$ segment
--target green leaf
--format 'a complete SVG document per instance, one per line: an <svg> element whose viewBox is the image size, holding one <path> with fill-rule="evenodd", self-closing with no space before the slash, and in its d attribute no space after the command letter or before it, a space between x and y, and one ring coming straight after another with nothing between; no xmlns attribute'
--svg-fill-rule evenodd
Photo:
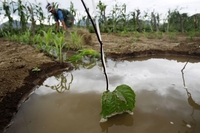
<svg viewBox="0 0 200 133"><path fill-rule="evenodd" d="M37 72L41 71L41 69L37 67L36 67L32 69L33 72Z"/></svg>
<svg viewBox="0 0 200 133"><path fill-rule="evenodd" d="M101 99L102 110L100 114L101 118L100 122L104 122L107 121L108 118L118 114L121 114L125 112L132 114L133 114L133 110L135 106L135 98L136 96L133 90L127 85L123 84L119 86L112 92L108 91L106 91L104 92Z"/></svg>

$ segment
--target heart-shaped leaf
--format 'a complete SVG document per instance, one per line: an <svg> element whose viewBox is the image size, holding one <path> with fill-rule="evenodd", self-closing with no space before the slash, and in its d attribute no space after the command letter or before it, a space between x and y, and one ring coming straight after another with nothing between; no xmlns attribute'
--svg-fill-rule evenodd
<svg viewBox="0 0 200 133"><path fill-rule="evenodd" d="M107 121L108 118L118 114L122 114L122 113L126 112L130 114L133 114L133 110L135 106L135 98L136 96L132 88L127 85L124 84L119 86L112 92L108 91L110 90L104 92L101 99L102 110L100 114L101 118L100 122L104 122Z"/></svg>

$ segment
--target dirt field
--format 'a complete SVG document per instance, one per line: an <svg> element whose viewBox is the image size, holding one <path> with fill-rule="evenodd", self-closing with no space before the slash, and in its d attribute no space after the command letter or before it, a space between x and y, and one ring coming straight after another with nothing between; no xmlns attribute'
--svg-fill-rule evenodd
<svg viewBox="0 0 200 133"><path fill-rule="evenodd" d="M42 53L35 50L32 46L28 45L23 45L10 42L0 37L0 133L4 131L3 130L10 122L12 118L17 111L20 105L33 89L37 85L41 83L46 78L55 72L59 70L60 71L67 69L73 69L70 63L66 63L62 65L55 61L51 58L46 56ZM178 35L177 39L169 39L165 34L162 39L149 39L143 36L138 38L131 36L125 36L106 34L102 34L103 45L106 56L115 59L115 60L129 58L137 56L148 56L158 54L177 55L191 55L200 57L200 49L196 49L200 46L200 37L196 37L192 40L187 37L183 35ZM99 51L99 44L95 34L91 34L92 38L91 44L84 47L86 48L91 48ZM42 70L38 72L32 71L34 67L35 68L39 68Z"/></svg>

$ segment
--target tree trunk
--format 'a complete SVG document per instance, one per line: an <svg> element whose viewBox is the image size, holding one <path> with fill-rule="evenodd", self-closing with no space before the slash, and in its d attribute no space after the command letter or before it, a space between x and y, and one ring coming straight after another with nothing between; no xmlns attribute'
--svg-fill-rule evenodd
<svg viewBox="0 0 200 133"><path fill-rule="evenodd" d="M30 9L29 5L28 7L27 7L31 15L31 23L32 21L31 28L32 34L35 35L35 21L33 11L33 9Z"/></svg>
<svg viewBox="0 0 200 133"><path fill-rule="evenodd" d="M86 27L89 28L89 16L87 14L86 23ZM89 8L87 8L87 9L89 13Z"/></svg>
<svg viewBox="0 0 200 133"><path fill-rule="evenodd" d="M103 11L103 15L104 23L107 30L108 28L108 26L106 17L105 10Z"/></svg>
<svg viewBox="0 0 200 133"><path fill-rule="evenodd" d="M142 32L141 24L140 24L139 20L140 10L139 9L135 11L137 12L136 18L136 22L138 26L138 32Z"/></svg>
<svg viewBox="0 0 200 133"><path fill-rule="evenodd" d="M184 33L184 20L181 14L179 14L180 23L180 27L181 33Z"/></svg>
<svg viewBox="0 0 200 133"><path fill-rule="evenodd" d="M196 13L194 16L194 29L197 30L198 30L198 17Z"/></svg>
<svg viewBox="0 0 200 133"><path fill-rule="evenodd" d="M152 11L151 15L153 20L154 28L158 33L159 31L158 25L156 19L156 18L154 13Z"/></svg>

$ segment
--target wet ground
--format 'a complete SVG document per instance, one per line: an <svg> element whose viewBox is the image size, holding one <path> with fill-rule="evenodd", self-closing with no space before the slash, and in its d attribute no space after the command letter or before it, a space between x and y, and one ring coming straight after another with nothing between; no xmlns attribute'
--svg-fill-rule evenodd
<svg viewBox="0 0 200 133"><path fill-rule="evenodd" d="M30 97L20 108L15 118L13 119L11 127L7 129L7 133L53 133L57 132L61 133L68 132L98 133L102 132L111 133L119 133L123 132L130 133L134 132L137 133L145 132L152 133L169 133L176 132L183 133L187 132L196 133L200 132L200 91L199 89L200 85L198 77L200 74L200 58L191 58L182 73L181 70L186 63L188 58L183 56L161 56L152 56L151 58L147 57L143 58L133 58L130 60L119 61L107 60L107 69L109 80L109 88L111 91L115 89L115 87L121 84L126 84L132 87L136 94L136 105L133 116L128 114L118 115L110 119L105 123L99 123L101 107L100 103L101 95L105 89L105 79L102 70L101 63L97 62L92 68L81 64L77 69L70 72L66 71L47 78L42 84L36 88L34 93Z"/></svg>

